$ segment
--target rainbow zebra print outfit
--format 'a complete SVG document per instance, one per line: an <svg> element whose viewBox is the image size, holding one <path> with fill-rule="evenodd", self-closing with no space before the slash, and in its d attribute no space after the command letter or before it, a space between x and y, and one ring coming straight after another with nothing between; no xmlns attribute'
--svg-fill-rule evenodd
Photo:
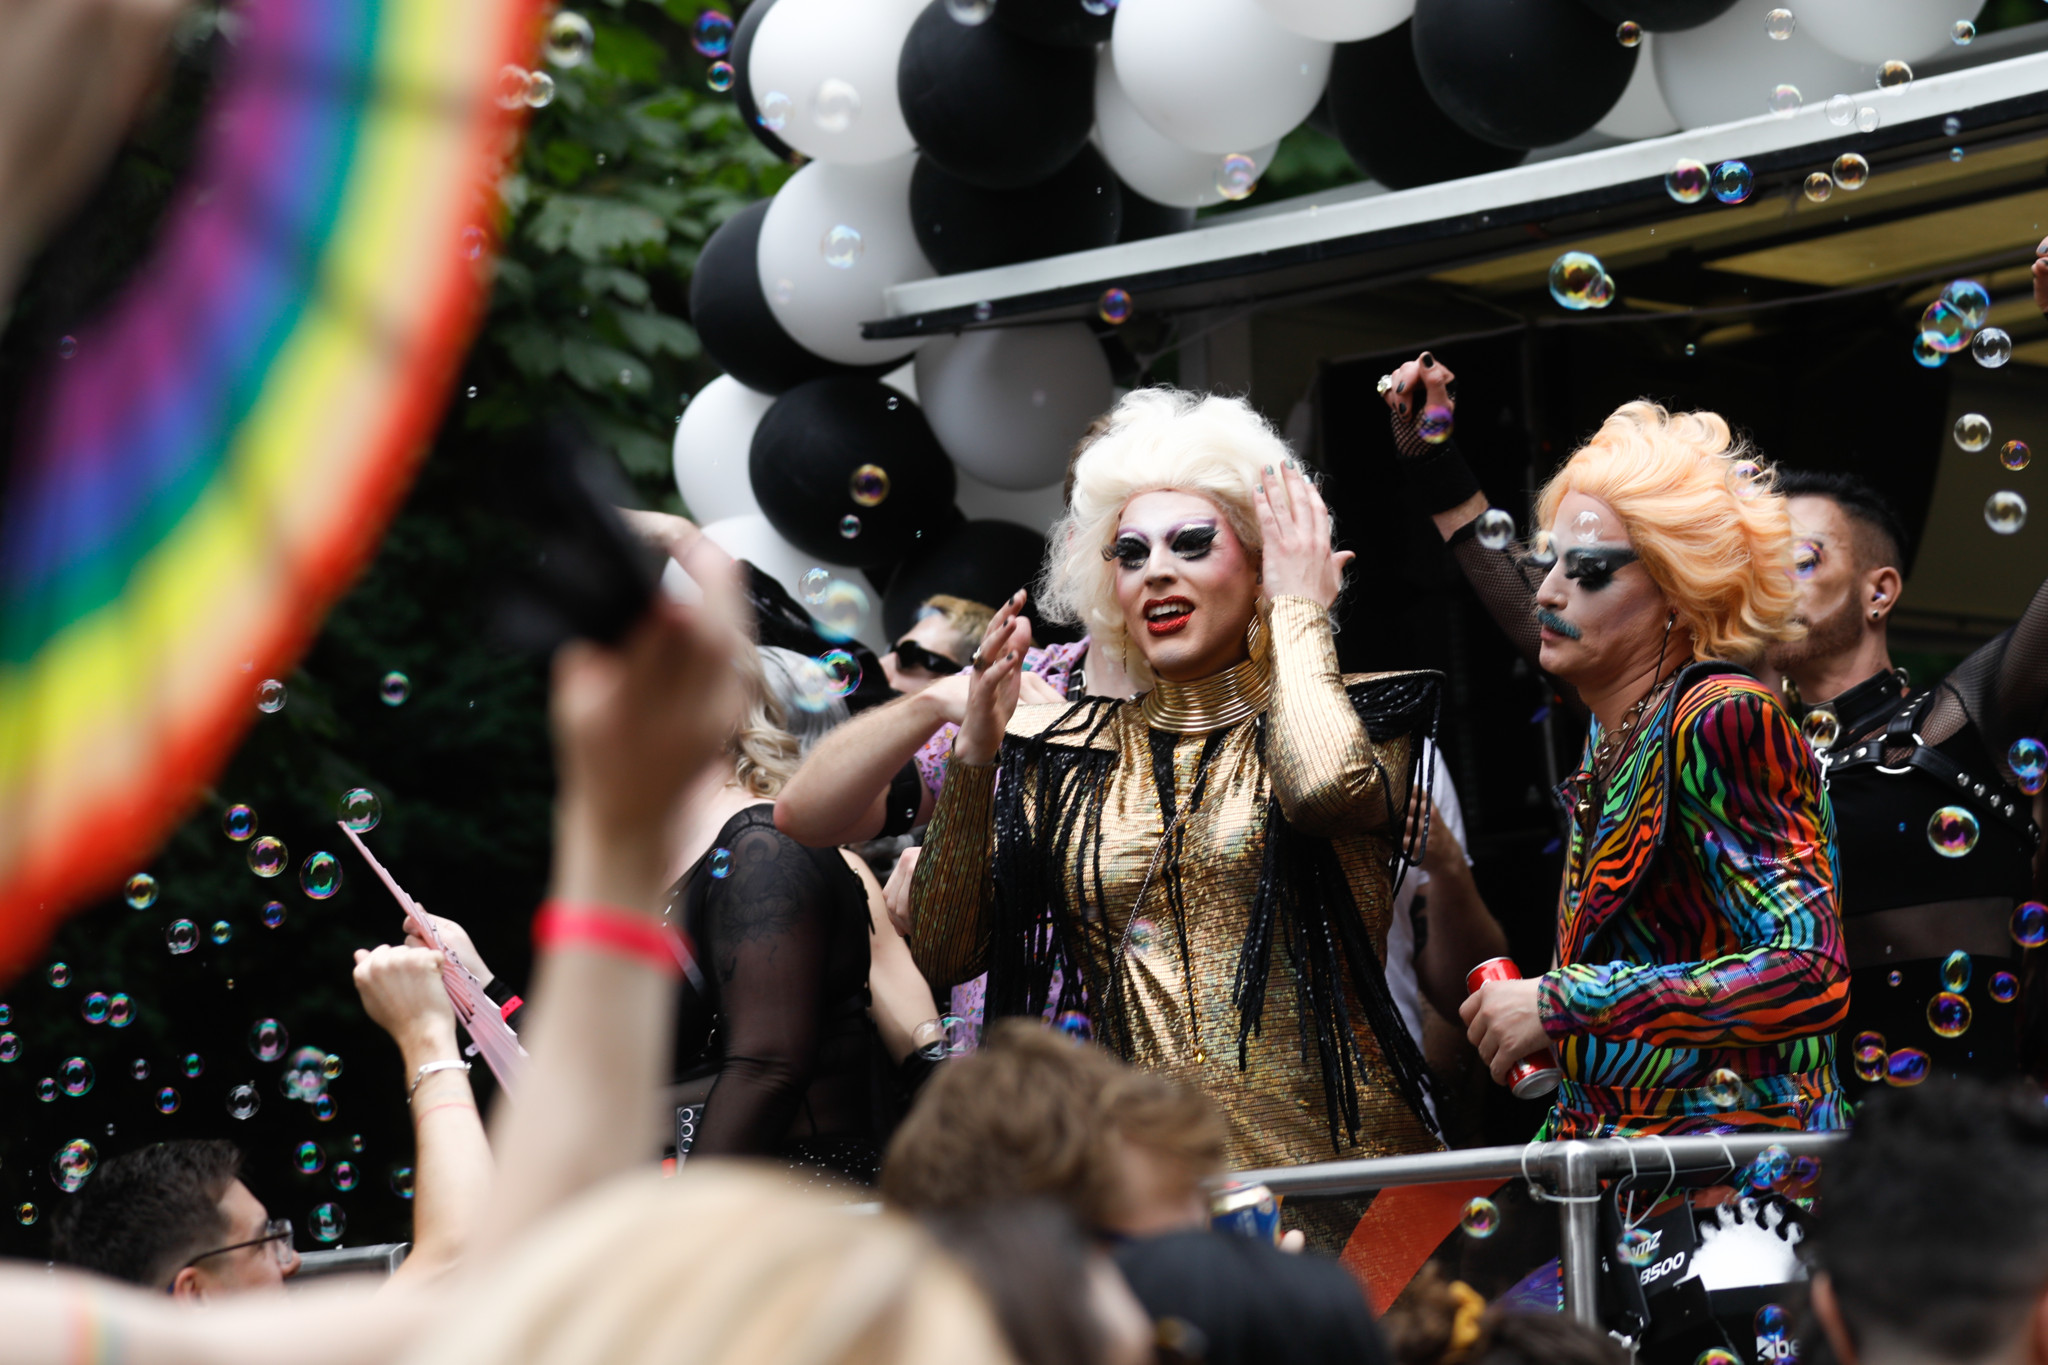
<svg viewBox="0 0 2048 1365"><path fill-rule="evenodd" d="M1849 1112L1836 1075L1833 1032L1847 1011L1850 979L1837 896L1839 869L1831 810L1815 755L1772 693L1734 665L1708 661L1687 666L1649 717L1604 791L1595 789L1590 769L1600 727L1594 722L1579 771L1563 785L1568 808L1588 811L1574 822L1560 907L1555 968L1540 978L1539 1009L1564 1074L1543 1138L1727 1132L1758 1129L1819 1130L1846 1127Z"/></svg>

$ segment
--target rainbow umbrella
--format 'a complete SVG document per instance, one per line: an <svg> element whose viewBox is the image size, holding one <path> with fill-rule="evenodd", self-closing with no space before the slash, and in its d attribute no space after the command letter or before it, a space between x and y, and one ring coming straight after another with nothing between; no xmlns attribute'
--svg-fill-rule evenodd
<svg viewBox="0 0 2048 1365"><path fill-rule="evenodd" d="M258 681L285 671L371 554L422 457L485 301L489 195L517 136L516 117L497 104L503 66L531 64L542 19L539 0L257 0L237 8L242 30L209 116L193 175L144 270L104 319L78 332L76 357L58 364L17 454L0 527L0 981L22 968L65 912L139 867L222 764L254 716Z"/></svg>

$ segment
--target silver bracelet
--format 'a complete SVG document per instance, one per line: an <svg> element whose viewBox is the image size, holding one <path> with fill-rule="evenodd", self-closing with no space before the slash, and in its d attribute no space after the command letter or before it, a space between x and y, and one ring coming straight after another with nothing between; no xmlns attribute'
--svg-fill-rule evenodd
<svg viewBox="0 0 2048 1365"><path fill-rule="evenodd" d="M458 1060L440 1060L422 1064L417 1070L407 1093L407 1103L411 1104L419 1086L428 1074L445 1071L458 1070L466 1074L471 1071L471 1063Z"/></svg>

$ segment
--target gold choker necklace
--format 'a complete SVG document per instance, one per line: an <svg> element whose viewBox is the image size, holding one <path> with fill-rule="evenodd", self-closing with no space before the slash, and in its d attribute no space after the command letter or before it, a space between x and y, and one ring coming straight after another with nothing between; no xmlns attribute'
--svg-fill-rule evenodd
<svg viewBox="0 0 2048 1365"><path fill-rule="evenodd" d="M1249 633L1250 657L1217 674L1193 682L1178 683L1158 678L1141 703L1149 727L1181 734L1204 734L1228 727L1268 710L1274 686L1260 623L1256 617Z"/></svg>

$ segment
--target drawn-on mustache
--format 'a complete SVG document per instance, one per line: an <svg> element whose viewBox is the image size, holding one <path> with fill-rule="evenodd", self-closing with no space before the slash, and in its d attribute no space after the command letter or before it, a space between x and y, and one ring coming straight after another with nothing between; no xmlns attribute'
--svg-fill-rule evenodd
<svg viewBox="0 0 2048 1365"><path fill-rule="evenodd" d="M1535 612L1539 624L1557 633L1575 641L1582 639L1581 630L1548 609L1540 608Z"/></svg>

